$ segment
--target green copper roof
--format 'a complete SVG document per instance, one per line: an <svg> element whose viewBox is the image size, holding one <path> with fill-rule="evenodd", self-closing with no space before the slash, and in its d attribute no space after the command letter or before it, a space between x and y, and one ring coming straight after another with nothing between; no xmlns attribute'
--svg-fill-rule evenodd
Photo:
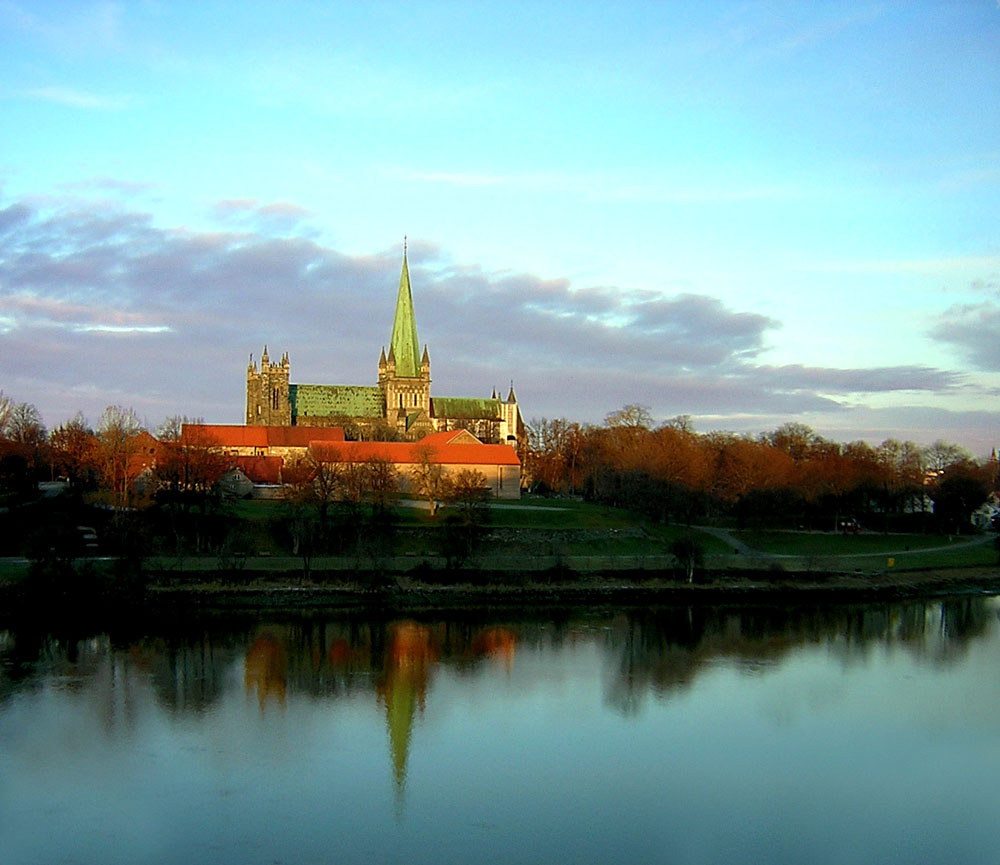
<svg viewBox="0 0 1000 865"><path fill-rule="evenodd" d="M498 400L487 398L468 398L436 397L431 399L433 417L440 418L471 419L500 419L500 404Z"/></svg>
<svg viewBox="0 0 1000 865"><path fill-rule="evenodd" d="M406 254L404 250L404 256L391 339L391 353L394 357L397 375L405 377L418 377L420 373L420 363L419 344L413 306Z"/></svg>
<svg viewBox="0 0 1000 865"><path fill-rule="evenodd" d="M315 416L324 417L384 417L383 395L381 389L374 386L289 384L289 395L293 417Z"/></svg>

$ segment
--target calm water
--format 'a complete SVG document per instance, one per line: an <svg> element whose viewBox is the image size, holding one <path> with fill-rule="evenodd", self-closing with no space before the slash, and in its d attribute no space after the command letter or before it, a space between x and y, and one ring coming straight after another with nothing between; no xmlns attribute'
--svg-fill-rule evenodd
<svg viewBox="0 0 1000 865"><path fill-rule="evenodd" d="M1000 863L996 815L1000 794L1000 602L980 596L931 602L812 608L678 608L627 612L374 619L325 613L216 618L131 626L131 631L69 634L0 629L0 860L6 863L601 863Z"/></svg>

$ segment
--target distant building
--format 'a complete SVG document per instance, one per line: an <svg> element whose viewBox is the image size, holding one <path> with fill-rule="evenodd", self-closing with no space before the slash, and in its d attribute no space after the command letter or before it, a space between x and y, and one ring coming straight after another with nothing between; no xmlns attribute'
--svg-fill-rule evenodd
<svg viewBox="0 0 1000 865"><path fill-rule="evenodd" d="M259 368L251 355L247 370L246 425L251 426L314 427L342 427L348 431L348 438L370 440L398 436L411 441L437 431L466 429L485 444L508 444L520 450L525 441L525 430L512 384L505 400L494 391L490 398L432 396L428 347L419 346L405 247L402 268L388 355L383 347L379 358L377 385L296 384L290 382L290 360L286 351L277 362L271 361L265 345Z"/></svg>
<svg viewBox="0 0 1000 865"><path fill-rule="evenodd" d="M430 434L417 441L393 442L369 441L346 441L341 428L247 427L235 425L184 424L181 443L208 448L225 456L228 468L224 486L228 491L241 495L245 494L247 482L256 487L282 484L282 468L309 456L327 463L363 463L374 458L391 461L400 474L401 491L407 492L410 471L422 462L441 466L445 477L454 476L466 469L480 473L494 497L508 499L520 497L521 464L515 450L507 445L483 443L466 430L451 430Z"/></svg>
<svg viewBox="0 0 1000 865"><path fill-rule="evenodd" d="M492 495L498 499L520 498L520 462L515 451L506 445L483 443L466 430L453 430L431 434L415 442L312 442L309 449L316 459L333 463L360 463L372 459L386 459L392 462L400 472L401 490L405 492L409 489L409 472L420 463L425 462L442 467L444 478L453 477L464 470L470 470L482 475Z"/></svg>

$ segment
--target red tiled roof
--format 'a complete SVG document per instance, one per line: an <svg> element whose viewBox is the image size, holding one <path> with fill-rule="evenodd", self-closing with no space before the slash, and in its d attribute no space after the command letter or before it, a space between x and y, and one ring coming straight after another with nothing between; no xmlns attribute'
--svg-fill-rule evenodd
<svg viewBox="0 0 1000 865"><path fill-rule="evenodd" d="M239 467L254 484L281 484L282 457L264 456L240 456L231 458L231 465Z"/></svg>
<svg viewBox="0 0 1000 865"><path fill-rule="evenodd" d="M297 447L306 448L311 441L344 442L344 430L340 428L226 425L216 424L184 424L182 430L182 440L186 444L196 444L220 447Z"/></svg>
<svg viewBox="0 0 1000 865"><path fill-rule="evenodd" d="M521 465L516 453L509 445L495 444L436 444L426 441L433 436L428 436L417 442L346 442L337 443L314 441L310 443L310 450L318 459L333 462L363 462L372 458L387 459L396 464L414 464L419 462L427 449L430 462L449 465Z"/></svg>

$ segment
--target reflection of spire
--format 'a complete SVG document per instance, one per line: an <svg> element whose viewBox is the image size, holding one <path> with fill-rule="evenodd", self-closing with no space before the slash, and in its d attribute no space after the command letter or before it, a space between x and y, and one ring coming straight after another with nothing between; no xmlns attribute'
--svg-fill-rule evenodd
<svg viewBox="0 0 1000 865"><path fill-rule="evenodd" d="M429 666L438 656L432 645L430 629L413 622L401 622L392 627L386 661L384 678L378 687L379 696L384 702L392 756L394 779L397 795L401 799L405 788L406 768L413 724L417 711L423 709L429 675Z"/></svg>
<svg viewBox="0 0 1000 865"><path fill-rule="evenodd" d="M392 753L393 773L397 793L401 794L405 786L407 761L412 728L418 701L413 682L407 677L402 677L387 695L386 704L387 722Z"/></svg>

